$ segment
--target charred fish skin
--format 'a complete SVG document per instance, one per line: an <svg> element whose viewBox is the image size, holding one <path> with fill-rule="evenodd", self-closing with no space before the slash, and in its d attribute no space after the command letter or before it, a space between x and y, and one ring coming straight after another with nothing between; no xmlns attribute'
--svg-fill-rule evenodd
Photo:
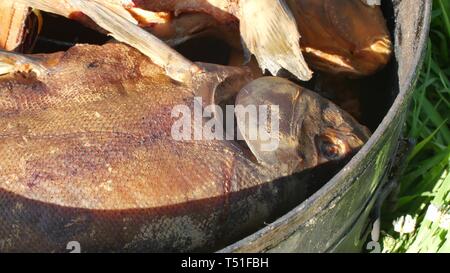
<svg viewBox="0 0 450 273"><path fill-rule="evenodd" d="M199 74L192 85L175 82L165 75L164 71L136 50L122 44L108 44L103 46L78 45L65 52L35 56L50 72L42 74L30 73L11 73L0 77L0 202L3 209L0 215L0 252L30 251L43 252L64 252L68 241L78 241L86 252L141 251L170 252L210 250L244 236L306 198L308 182L293 176L286 176L274 166L265 166L252 160L233 141L175 141L170 134L174 120L170 110L177 104L193 106L192 100L199 88L212 88L228 77L246 76L242 69L198 64L213 75Z"/></svg>

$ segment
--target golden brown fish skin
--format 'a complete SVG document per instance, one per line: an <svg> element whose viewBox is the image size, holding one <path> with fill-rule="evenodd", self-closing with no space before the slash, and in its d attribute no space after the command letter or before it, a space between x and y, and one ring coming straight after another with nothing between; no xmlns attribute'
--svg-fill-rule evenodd
<svg viewBox="0 0 450 273"><path fill-rule="evenodd" d="M39 75L19 73L0 77L0 198L1 205L0 220L0 252L23 251L65 251L66 244L73 240L80 241L84 251L182 251L205 249L210 251L222 243L236 239L275 215L276 211L305 197L305 184L291 179L279 185L270 182L275 178L274 173L249 160L237 146L228 141L199 141L176 142L170 135L173 120L170 109L177 104L192 104L193 88L171 81L163 71L134 49L120 44L109 44L101 47L84 45L77 46L66 52L39 56L50 70L49 74ZM220 70L215 78L223 79L227 75L245 75L241 69ZM209 88L210 78L205 74L196 87ZM294 191L296 196L288 197Z"/></svg>
<svg viewBox="0 0 450 273"><path fill-rule="evenodd" d="M13 1L2 1L0 4L0 48L10 51L15 51L25 53L31 52L41 27L40 22L41 24L40 18L38 13L33 13L30 8L16 3Z"/></svg>
<svg viewBox="0 0 450 273"><path fill-rule="evenodd" d="M358 0L286 0L296 20L299 31L301 35L300 45L309 65L314 69L335 74L342 74L357 77L370 75L381 69L389 62L392 52L391 38L383 15L379 6L369 6ZM174 11L178 14L190 11L207 13L213 16L219 22L233 26L239 18L239 1L220 0L166 1L155 1L141 0L133 2L136 6L153 11ZM229 31L236 31L232 27Z"/></svg>
<svg viewBox="0 0 450 273"><path fill-rule="evenodd" d="M189 0L185 1L173 0L158 0L154 1L150 0L132 0L132 6L142 8L147 10L167 12L168 11L175 12L175 14L194 12L201 12L209 14L222 23L232 23L238 20L239 14L239 0Z"/></svg>
<svg viewBox="0 0 450 273"><path fill-rule="evenodd" d="M211 37L222 40L228 43L228 45L237 51L242 51L242 46L239 33L239 25L237 21L235 24L223 24L210 15L205 13L186 13L170 19L167 23L159 24L153 24L143 27L148 31L159 38L163 40L171 46L176 46L181 44L184 42L193 38L204 37ZM243 60L236 65L239 66L243 64L245 60Z"/></svg>
<svg viewBox="0 0 450 273"><path fill-rule="evenodd" d="M370 7L364 4L359 0L286 0L296 19L299 31L302 36L300 42L302 50L309 65L315 69L328 73L341 74L357 77L371 75L385 66L390 60L392 52L391 38L383 15L379 6Z"/></svg>
<svg viewBox="0 0 450 273"><path fill-rule="evenodd" d="M380 6L369 6L358 0L285 0L296 20L301 37L300 44L303 53L312 69L335 74L341 74L353 77L360 77L373 74L384 67L391 60L392 50L392 42ZM198 33L201 25L210 30L216 22L222 24L217 28L220 33L232 33L238 30L237 26L242 16L240 12L240 0L192 0L186 1L174 0L162 1L138 0L132 1L109 0L101 2L107 3L123 16L131 20L140 20L137 16L133 19L133 9L143 9L155 12L175 13L175 20L168 18L166 23L155 22L153 26L146 23L147 29L155 35L165 40L182 37L190 37L193 32ZM64 0L59 0L54 7L49 8L59 14L82 22L95 29L103 31L88 18L69 4ZM189 13L200 13L209 14L211 18L202 19L196 16L191 17L195 24L187 20L176 22L178 16ZM225 38L234 46L240 44L239 35L228 34ZM216 21L211 25L205 20L212 20Z"/></svg>
<svg viewBox="0 0 450 273"><path fill-rule="evenodd" d="M171 128L175 120L170 114L175 105L188 105L192 109L194 96L202 95L209 104L208 92L228 79L234 82L232 91L239 90L249 79L247 70L233 67L222 67L211 64L198 64L207 72L197 74L191 85L176 82L165 76L164 71L135 49L122 44L115 43L102 46L78 45L68 51L46 55L34 55L47 69L47 73L17 73L0 76L0 196L0 239L0 252L24 251L63 252L68 242L74 240L80 242L84 252L109 251L178 251L214 250L249 233L306 198L308 185L316 179L308 176L282 178L276 167L265 167L249 158L244 150L233 141L175 141L171 135ZM326 118L336 118L324 107L330 102L315 102L307 109L318 125L323 112ZM311 149L311 157L305 158L308 162L323 163L323 159L314 154L318 149ZM364 142L369 135L361 134ZM350 128L346 128L344 133L352 133ZM308 132L313 135L314 127ZM236 83L237 78L245 80ZM363 128L355 123L355 128Z"/></svg>
<svg viewBox="0 0 450 273"><path fill-rule="evenodd" d="M91 154L86 150L94 149L92 156L96 156L95 151L102 151L98 156L102 156L109 151L99 147L115 146L110 140L121 139L131 145L141 143L150 145L154 142L158 142L158 149L168 145L178 146L182 144L171 141L170 133L173 120L170 115L173 106L188 103L193 94L190 88L174 83L164 76L163 71L155 68L153 64L134 51L123 46L113 45L105 45L102 50L109 53L106 57L99 47L85 46L76 46L67 52L46 56L53 64L51 74L37 78L32 74L18 74L3 77L1 82L0 111L2 117L0 124L3 141L16 141L19 136L25 142L27 149L33 157L43 157L35 161L37 165L48 166L56 164L64 164L64 160L56 160L64 158L69 154L73 157L79 146L84 152L79 156ZM137 204L116 203L109 193L101 203L96 195L96 205L103 209L129 207ZM54 181L62 181L66 177L77 178L62 166L54 167L58 174L51 175ZM39 187L23 188L23 194L30 193L32 198L39 198L46 202L45 196L37 192ZM170 172L165 171L150 179L143 179L153 181L164 180L166 174L168 180L172 180ZM155 199L164 196L152 189L154 196L146 196L155 201L153 205L162 205L166 203ZM98 179L98 173L92 178L88 172L81 182ZM130 148L125 148L125 143L117 143L135 156L141 156L140 151L130 152ZM61 205L74 206L70 201L53 201ZM6 149L20 149L21 145L7 145ZM167 147L157 153L159 157L168 152ZM21 174L18 164L11 173ZM24 173L23 179L28 180L34 175ZM125 152L121 152L116 159L120 161ZM88 157L83 161L79 160L80 164L89 163ZM18 183L11 183L10 187L18 187ZM44 157L51 150L53 156ZM118 170L113 163L109 163L113 169ZM183 189L183 184L179 181L180 185L176 188ZM171 168L168 163L161 168ZM8 168L2 168L4 174ZM79 171L86 168L75 168ZM202 199L208 196L197 196ZM186 192L184 188L179 194ZM52 146L52 140L57 142ZM107 169L105 164L101 169ZM32 145L36 142L42 144Z"/></svg>
<svg viewBox="0 0 450 273"><path fill-rule="evenodd" d="M389 62L392 52L391 38L379 5L371 7L364 4L359 0L287 0L288 5L293 13L301 36L300 44L302 51L307 59L308 63L313 69L329 73L345 75L353 77L359 77L373 74L382 68ZM193 12L197 7L198 11L211 14L215 19L230 27L221 29L222 33L237 31L234 25L236 21L223 19L212 12L212 8L198 9L209 1L169 1L163 5L156 1L142 1L137 4L149 10L168 11L178 10L178 13L182 13L184 9L176 7L187 7L191 5ZM183 30L187 35L191 29L187 23L185 28L179 28L178 36L183 36ZM227 39L232 45L239 44L235 37L229 35L223 39ZM224 8L226 1L219 1ZM149 30L158 36L151 28ZM238 15L234 20L238 20Z"/></svg>

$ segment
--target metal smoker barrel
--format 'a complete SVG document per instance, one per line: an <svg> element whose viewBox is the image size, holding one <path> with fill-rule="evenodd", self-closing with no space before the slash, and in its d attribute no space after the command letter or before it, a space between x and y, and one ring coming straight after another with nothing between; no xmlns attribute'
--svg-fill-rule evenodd
<svg viewBox="0 0 450 273"><path fill-rule="evenodd" d="M361 251L371 232L377 211L388 189L392 188L389 173L394 160L399 149L400 139L406 115L412 96L416 80L420 70L427 41L431 14L432 0L419 1L415 0L394 0L390 1L382 1L395 41L395 56L396 60L392 66L392 73L396 81L389 91L392 97L392 105L388 112L368 143L364 147L342 170L323 187L311 197L271 224L251 235L221 250L221 252L348 252ZM377 235L372 233L372 239L377 241Z"/></svg>

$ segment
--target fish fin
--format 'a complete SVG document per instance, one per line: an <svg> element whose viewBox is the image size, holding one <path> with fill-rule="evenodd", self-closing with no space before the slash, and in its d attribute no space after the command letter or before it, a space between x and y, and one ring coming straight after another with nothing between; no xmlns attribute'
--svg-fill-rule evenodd
<svg viewBox="0 0 450 273"><path fill-rule="evenodd" d="M66 0L63 4L59 2L45 0L41 1L33 0L18 0L20 2L35 8L65 16L69 16L68 12L79 11L87 16L103 29L110 33L110 35L120 42L125 43L135 48L147 56L157 65L163 68L168 76L173 79L180 82L189 83L192 79L192 74L200 70L197 66L160 40L153 35L136 25L131 16L125 10L113 5L90 0Z"/></svg>
<svg viewBox="0 0 450 273"><path fill-rule="evenodd" d="M206 73L199 73L195 76L194 84L195 82L194 95L197 97L202 97L203 101L207 102L208 105L219 105L227 98L235 97L241 88L247 83L252 80L251 71L245 67L225 66L216 64L196 62L197 65Z"/></svg>
<svg viewBox="0 0 450 273"><path fill-rule="evenodd" d="M156 37L131 22L105 5L91 1L69 0L72 5L89 17L98 25L109 32L114 38L131 46L137 49L147 56L157 65L165 69L166 74L174 80L182 82L190 82L192 79L192 74L199 70L197 66Z"/></svg>
<svg viewBox="0 0 450 273"><path fill-rule="evenodd" d="M116 13L130 22L136 25L140 24L139 23L133 16L130 12L130 11L126 9L122 6L114 4L108 3L104 1L92 0L102 5L109 8L109 9L115 13Z"/></svg>
<svg viewBox="0 0 450 273"><path fill-rule="evenodd" d="M219 107L219 106L233 99L246 84L253 79L251 72L247 67L224 66L216 64L196 62L197 65L206 73L199 73L195 75L193 82L194 97L201 98L203 105L196 104L196 107L212 107L213 119L215 119L216 124L220 124L219 128L226 128L226 122L230 122L228 120L224 123L222 110L227 110ZM234 139L234 121L233 123L233 132L225 130L226 139ZM197 99L194 103L198 103Z"/></svg>
<svg viewBox="0 0 450 273"><path fill-rule="evenodd" d="M300 47L300 36L295 19L284 0L242 0L240 3L241 12L240 17L240 29L243 42L248 51L255 55L260 66L263 70L268 69L274 76L283 68L287 70L300 79L305 81L312 79L312 73L303 57Z"/></svg>
<svg viewBox="0 0 450 273"><path fill-rule="evenodd" d="M44 66L39 60L22 54L0 50L0 75L2 75L17 72L33 72L38 75L49 74L49 69Z"/></svg>
<svg viewBox="0 0 450 273"><path fill-rule="evenodd" d="M302 93L302 88L285 79L277 77L262 77L247 84L239 93L236 99L236 104L235 113L239 135L239 139L243 139L258 161L262 165L275 167L287 175L298 169L301 162L298 153L298 142L295 132L295 127L297 123L295 119L299 113L297 106L297 102Z"/></svg>
<svg viewBox="0 0 450 273"><path fill-rule="evenodd" d="M14 70L15 70L13 65L5 63L0 62L0 75L3 75L8 74L14 72Z"/></svg>

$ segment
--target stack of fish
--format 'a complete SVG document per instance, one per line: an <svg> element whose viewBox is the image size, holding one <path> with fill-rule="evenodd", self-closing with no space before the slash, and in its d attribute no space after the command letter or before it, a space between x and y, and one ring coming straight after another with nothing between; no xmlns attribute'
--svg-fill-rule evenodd
<svg viewBox="0 0 450 273"><path fill-rule="evenodd" d="M370 136L369 130L343 109L315 92L300 86L317 74L340 79L353 79L372 75L384 67L391 58L391 40L378 1L344 0L126 0L28 0L0 1L0 9L0 128L0 251L64 251L68 242L77 240L85 251L187 251L214 250L250 233L308 197L309 179L301 179L307 171L347 159L360 149ZM43 27L42 12L51 13L77 21L90 28L114 38L103 45L78 44L66 51L47 54L30 54ZM173 48L197 36L217 36L235 49L239 56L229 65L193 62ZM193 129L179 138L173 135L178 121L173 109L194 113L183 126ZM200 117L200 123L195 120L196 111L205 112L211 108L214 138L195 135L205 129L205 116ZM271 118L269 124L260 118L251 119L245 110L252 106L259 110L268 105ZM277 124L274 136L277 146L267 149L267 140L257 133L264 130L270 134L275 119ZM218 116L226 110L225 104L237 107L231 118L237 124L229 126Z"/></svg>

